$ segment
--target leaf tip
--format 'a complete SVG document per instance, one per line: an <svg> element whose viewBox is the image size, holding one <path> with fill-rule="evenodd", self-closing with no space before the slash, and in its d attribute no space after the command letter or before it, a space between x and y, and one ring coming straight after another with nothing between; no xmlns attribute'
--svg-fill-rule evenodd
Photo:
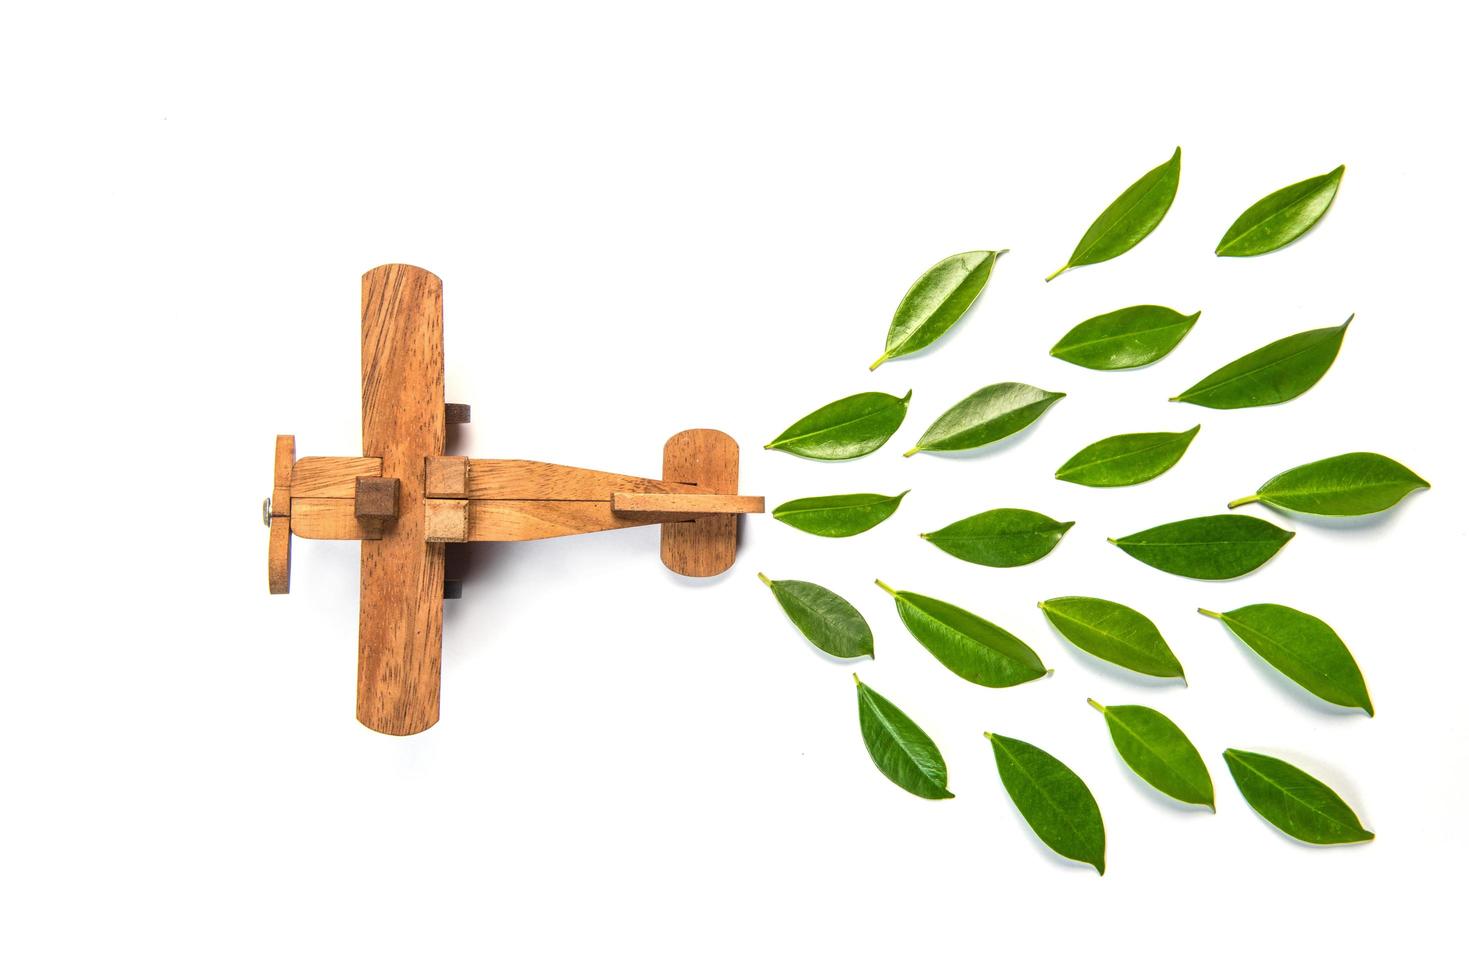
<svg viewBox="0 0 1469 980"><path fill-rule="evenodd" d="M1353 321L1355 317L1355 313L1351 313L1341 326L1341 330L1345 331L1350 325Z"/></svg>

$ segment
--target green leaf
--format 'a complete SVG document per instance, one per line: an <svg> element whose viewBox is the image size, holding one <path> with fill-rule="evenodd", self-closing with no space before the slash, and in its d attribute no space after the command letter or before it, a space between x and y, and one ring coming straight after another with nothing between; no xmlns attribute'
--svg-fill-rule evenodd
<svg viewBox="0 0 1469 980"><path fill-rule="evenodd" d="M859 722L864 742L871 758L879 770L895 784L913 794L926 799L946 799L954 797L947 789L947 768L939 749L927 734L896 706L866 685L854 674L858 697Z"/></svg>
<svg viewBox="0 0 1469 980"><path fill-rule="evenodd" d="M1181 148L1177 148L1169 160L1145 174L1128 188L1098 216L1082 237L1067 263L1047 278L1047 283L1068 269L1109 260L1127 252L1155 229L1169 210L1177 191L1181 168Z"/></svg>
<svg viewBox="0 0 1469 980"><path fill-rule="evenodd" d="M1285 833L1307 843L1322 845L1371 841L1375 835L1362 827L1355 813L1331 788L1298 768L1274 757L1236 749L1227 749L1223 755L1233 778L1243 797L1256 812Z"/></svg>
<svg viewBox="0 0 1469 980"><path fill-rule="evenodd" d="M983 686L995 688L1009 687L1044 676L1048 672L1034 650L1009 632L965 610L945 602L915 593L894 590L878 579L877 584L895 599L899 615L910 634L941 663L960 677Z"/></svg>
<svg viewBox="0 0 1469 980"><path fill-rule="evenodd" d="M1361 708L1371 717L1374 711L1361 671L1349 650L1332 628L1322 620L1290 607L1274 604L1254 604L1222 614L1199 608L1200 613L1219 620L1267 663L1319 698L1336 705Z"/></svg>
<svg viewBox="0 0 1469 980"><path fill-rule="evenodd" d="M1180 433L1154 432L1117 435L1093 443L1079 451L1055 472L1056 479L1092 487L1118 487L1135 485L1153 479L1173 467L1182 457L1201 428L1197 425L1191 429Z"/></svg>
<svg viewBox="0 0 1469 980"><path fill-rule="evenodd" d="M1214 515L1165 524L1121 538L1109 540L1134 558L1167 572L1192 578L1216 580L1234 578L1254 570L1270 559L1294 534L1265 521L1240 515Z"/></svg>
<svg viewBox="0 0 1469 980"><path fill-rule="evenodd" d="M1430 488L1429 483L1395 460L1375 453L1358 452L1331 457L1289 469L1268 480L1255 494L1230 502L1230 508L1257 501L1292 511L1327 516L1357 516L1383 511L1395 505L1413 490Z"/></svg>
<svg viewBox="0 0 1469 980"><path fill-rule="evenodd" d="M1216 248L1216 256L1253 256L1267 253L1285 246L1303 235L1323 217L1333 201L1345 169L1343 164L1329 173L1310 178L1269 194L1244 211L1228 229Z"/></svg>
<svg viewBox="0 0 1469 980"><path fill-rule="evenodd" d="M774 518L805 532L826 537L849 537L863 532L881 523L893 514L909 490L894 496L866 493L800 498L778 505L771 514Z"/></svg>
<svg viewBox="0 0 1469 980"><path fill-rule="evenodd" d="M1152 621L1129 607L1103 599L1073 596L1050 599L1040 602L1039 607L1055 628L1073 644L1085 652L1111 663L1149 676L1184 678L1183 668Z"/></svg>
<svg viewBox="0 0 1469 980"><path fill-rule="evenodd" d="M1165 715L1149 707L1138 705L1104 706L1089 698L1087 702L1104 715L1115 746L1125 762L1143 780L1166 795L1183 802L1215 808L1214 790L1211 777L1199 752L1183 732Z"/></svg>
<svg viewBox="0 0 1469 980"><path fill-rule="evenodd" d="M873 635L868 624L859 611L839 595L819 585L799 580L772 580L759 572L759 578L770 588L783 610L800 632L817 648L830 655L845 659L875 656Z"/></svg>
<svg viewBox="0 0 1469 980"><path fill-rule="evenodd" d="M1072 329L1049 350L1052 356L1080 366L1097 370L1113 370L1143 366L1157 361L1173 350L1199 319L1201 312L1185 315L1166 307L1151 305L1138 305L1087 319Z"/></svg>
<svg viewBox="0 0 1469 980"><path fill-rule="evenodd" d="M912 391L900 399L885 393L871 392L848 396L824 406L797 421L764 448L778 450L811 459L838 460L857 458L874 452L892 436L904 420Z"/></svg>
<svg viewBox="0 0 1469 980"><path fill-rule="evenodd" d="M1102 875L1105 867L1105 832L1099 808L1085 783L1070 769L1050 754L1029 743L985 731L992 746L1001 781L1019 812L1039 838L1053 850L1067 858L1092 865Z"/></svg>
<svg viewBox="0 0 1469 980"><path fill-rule="evenodd" d="M1065 397L1064 393L1049 392L1023 383L1005 382L981 388L947 410L925 432L914 448L903 454L907 457L919 452L946 452L973 449L1016 433L1036 421L1055 401Z"/></svg>
<svg viewBox="0 0 1469 980"><path fill-rule="evenodd" d="M966 517L939 530L919 535L944 551L965 561L993 567L1016 567L1034 562L1051 552L1074 522L1059 522L1036 512L1022 509L999 508Z"/></svg>
<svg viewBox="0 0 1469 980"><path fill-rule="evenodd" d="M947 257L928 270L911 286L894 313L889 330L884 353L870 367L871 371L891 358L904 356L925 348L939 338L963 316L984 288L996 259L1006 250L965 252Z"/></svg>
<svg viewBox="0 0 1469 980"><path fill-rule="evenodd" d="M1215 409L1230 409L1278 404L1291 400L1313 387L1333 364L1353 316L1339 326L1309 330L1275 341L1218 369L1170 401L1191 403Z"/></svg>

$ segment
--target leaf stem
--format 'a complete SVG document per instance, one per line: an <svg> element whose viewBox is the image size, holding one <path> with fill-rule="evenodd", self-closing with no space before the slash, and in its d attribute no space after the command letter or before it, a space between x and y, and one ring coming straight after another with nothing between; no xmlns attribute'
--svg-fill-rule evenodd
<svg viewBox="0 0 1469 980"><path fill-rule="evenodd" d="M1259 495L1250 495L1236 499L1228 503L1228 508L1231 509L1260 500Z"/></svg>
<svg viewBox="0 0 1469 980"><path fill-rule="evenodd" d="M769 587L773 587L771 580L762 572L757 572L757 575L762 582Z"/></svg>
<svg viewBox="0 0 1469 980"><path fill-rule="evenodd" d="M1044 282L1049 282L1070 268L1069 263L1068 263L1057 270L1045 278Z"/></svg>
<svg viewBox="0 0 1469 980"><path fill-rule="evenodd" d="M903 453L903 458L907 458L921 451L920 447L915 447Z"/></svg>
<svg viewBox="0 0 1469 980"><path fill-rule="evenodd" d="M889 586L880 579L875 579L875 584L877 585L885 591L891 596L896 597L897 594L895 590Z"/></svg>
<svg viewBox="0 0 1469 980"><path fill-rule="evenodd" d="M885 351L880 357L869 366L869 371L875 371L875 369L889 359L890 353Z"/></svg>
<svg viewBox="0 0 1469 980"><path fill-rule="evenodd" d="M1222 619L1222 614L1202 608L1198 608L1197 611L1206 616L1216 619Z"/></svg>
<svg viewBox="0 0 1469 980"><path fill-rule="evenodd" d="M1106 708L1091 698L1087 698L1087 703L1100 712L1105 714Z"/></svg>
<svg viewBox="0 0 1469 980"><path fill-rule="evenodd" d="M857 673L854 671L852 675L855 683L859 688L861 686L861 682L859 677Z"/></svg>

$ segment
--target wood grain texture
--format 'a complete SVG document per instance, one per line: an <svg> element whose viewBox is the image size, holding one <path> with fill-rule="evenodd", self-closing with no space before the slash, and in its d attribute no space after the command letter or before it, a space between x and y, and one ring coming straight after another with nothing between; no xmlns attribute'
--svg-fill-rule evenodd
<svg viewBox="0 0 1469 980"><path fill-rule="evenodd" d="M367 272L362 279L362 395L363 455L382 459L382 476L400 479L399 517L378 540L362 543L357 718L367 727L386 734L405 735L423 731L438 721L443 601L444 545L425 541L424 458L443 455L445 448L444 368L441 281L428 271L407 265L384 265Z"/></svg>
<svg viewBox="0 0 1469 980"><path fill-rule="evenodd" d="M360 520L366 519L384 521L396 519L398 515L400 488L400 481L390 477L365 477L357 477L354 495L354 515Z"/></svg>
<svg viewBox="0 0 1469 980"><path fill-rule="evenodd" d="M382 460L375 457L304 457L296 461L288 481L290 497L332 497L349 498L354 496L356 479L360 477L380 477L382 473Z"/></svg>
<svg viewBox="0 0 1469 980"><path fill-rule="evenodd" d="M289 516L291 512L293 469L295 461L295 440L293 435L277 435L275 443L273 475L273 487L271 497L271 516Z"/></svg>
<svg viewBox="0 0 1469 980"><path fill-rule="evenodd" d="M460 456L440 456L425 458L425 493L428 497L463 498L468 496L468 458Z"/></svg>
<svg viewBox="0 0 1469 980"><path fill-rule="evenodd" d="M703 493L656 494L652 493L614 493L612 499L613 511L619 513L659 513L676 515L764 513L764 498L757 496L745 496Z"/></svg>
<svg viewBox="0 0 1469 980"><path fill-rule="evenodd" d="M462 498L454 499L429 498L425 502L424 532L427 541L442 543L461 543L469 540L469 532L468 501Z"/></svg>
<svg viewBox="0 0 1469 980"><path fill-rule="evenodd" d="M610 500L596 501L577 501L555 500L533 501L516 500L508 501L470 499L469 504L469 541L524 541L618 529L660 523L659 515L618 515L613 512Z"/></svg>
<svg viewBox="0 0 1469 980"><path fill-rule="evenodd" d="M682 575L705 577L723 573L733 564L737 548L738 518L737 514L715 514L684 522L662 524L661 557L668 568ZM730 436L717 430L691 429L676 434L665 444L663 480L694 484L706 492L734 495L738 489L738 445Z"/></svg>
<svg viewBox="0 0 1469 980"><path fill-rule="evenodd" d="M298 537L316 540L368 540L380 538L384 528L364 525L355 515L355 502L352 497L342 498L296 498L293 502L293 510L290 522L290 531Z"/></svg>
<svg viewBox="0 0 1469 980"><path fill-rule="evenodd" d="M270 522L268 553L268 584L270 594L289 594L291 555L291 518L284 516L272 516Z"/></svg>
<svg viewBox="0 0 1469 980"><path fill-rule="evenodd" d="M526 500L597 501L608 503L614 493L687 493L710 492L689 484L650 479L555 464L524 460L469 459L469 498L488 500Z"/></svg>

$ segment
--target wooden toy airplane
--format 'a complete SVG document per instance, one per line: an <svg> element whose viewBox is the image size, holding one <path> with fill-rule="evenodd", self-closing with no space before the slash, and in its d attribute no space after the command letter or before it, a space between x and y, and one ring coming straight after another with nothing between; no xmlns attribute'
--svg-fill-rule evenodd
<svg viewBox="0 0 1469 980"><path fill-rule="evenodd" d="M390 264L367 271L362 280L362 457L295 457L294 436L277 435L272 496L265 501L265 517L270 529L268 569L270 593L289 592L291 537L362 541L357 716L368 729L403 736L424 731L439 720L442 600L459 596L459 582L446 579L446 547L469 541L520 541L661 523L661 558L673 572L706 577L728 570L736 555L738 514L764 512L764 497L737 495L738 446L730 436L716 430L692 429L675 434L665 445L661 481L526 460L485 460L446 455L445 423L468 423L469 406L445 403L441 281L429 271L407 265Z"/></svg>

